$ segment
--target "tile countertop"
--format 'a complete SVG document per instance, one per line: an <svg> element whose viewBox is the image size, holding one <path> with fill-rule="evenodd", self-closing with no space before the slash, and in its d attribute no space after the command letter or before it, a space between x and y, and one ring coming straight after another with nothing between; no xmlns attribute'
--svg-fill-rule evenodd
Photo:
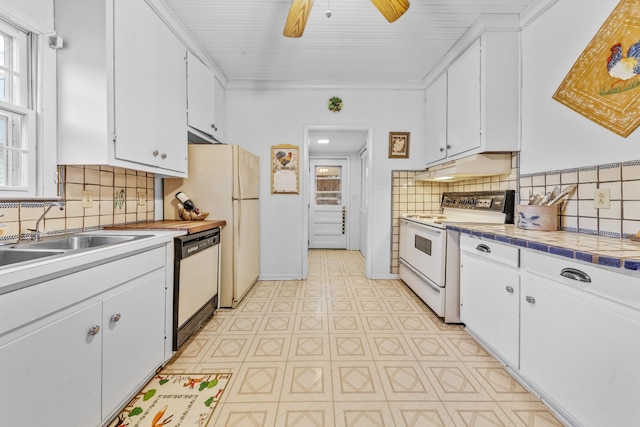
<svg viewBox="0 0 640 427"><path fill-rule="evenodd" d="M485 224L458 223L445 225L447 229L485 238L551 254L588 262L604 266L640 271L640 243L625 239L563 231L538 231L521 229L509 224Z"/></svg>

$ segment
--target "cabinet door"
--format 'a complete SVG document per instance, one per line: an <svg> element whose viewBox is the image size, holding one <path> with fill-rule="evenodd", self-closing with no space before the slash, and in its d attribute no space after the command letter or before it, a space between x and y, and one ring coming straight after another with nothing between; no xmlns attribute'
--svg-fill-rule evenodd
<svg viewBox="0 0 640 427"><path fill-rule="evenodd" d="M215 131L214 137L220 142L224 142L225 134L226 112L225 90L218 80L216 78L215 83L215 127L214 131Z"/></svg>
<svg viewBox="0 0 640 427"><path fill-rule="evenodd" d="M526 273L522 278L521 349L521 373L580 423L586 426L612 426L635 425L640 418L640 366L638 362L640 358L640 315L633 310L553 281Z"/></svg>
<svg viewBox="0 0 640 427"><path fill-rule="evenodd" d="M213 72L203 63L189 52L187 62L188 107L188 125L194 128L210 135L214 135L216 126L215 121L215 78Z"/></svg>
<svg viewBox="0 0 640 427"><path fill-rule="evenodd" d="M0 376L2 383L0 387L0 424L4 426L18 426L48 424L55 425L95 426L100 424L101 418L100 408L101 386L101 343L103 330L94 335L88 334L89 330L101 322L101 303L96 303L71 314L0 347Z"/></svg>
<svg viewBox="0 0 640 427"><path fill-rule="evenodd" d="M498 354L508 366L517 368L519 359L519 299L520 279L518 270L502 266L494 262L477 258L462 251L460 257L460 319L473 333Z"/></svg>
<svg viewBox="0 0 640 427"><path fill-rule="evenodd" d="M477 39L448 69L447 85L448 89L447 126L448 156L453 156L481 146L481 78L480 39Z"/></svg>
<svg viewBox="0 0 640 427"><path fill-rule="evenodd" d="M180 172L186 172L187 129L186 118L186 67L185 62L186 50L180 41L144 0L114 0L114 71L115 133L116 137L115 152L116 158Z"/></svg>
<svg viewBox="0 0 640 427"><path fill-rule="evenodd" d="M103 305L103 323L104 327L103 346L103 377L102 416L107 417L141 387L151 374L162 364L164 353L164 329L165 283L164 270L137 279L134 285L126 287L123 291L104 300Z"/></svg>
<svg viewBox="0 0 640 427"><path fill-rule="evenodd" d="M447 154L447 73L444 73L426 90L426 141L425 160L426 164L432 163L441 160L445 158Z"/></svg>

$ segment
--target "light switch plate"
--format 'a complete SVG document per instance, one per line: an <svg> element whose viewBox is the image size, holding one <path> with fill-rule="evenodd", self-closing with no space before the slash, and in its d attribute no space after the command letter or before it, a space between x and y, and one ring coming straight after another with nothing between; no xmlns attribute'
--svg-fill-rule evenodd
<svg viewBox="0 0 640 427"><path fill-rule="evenodd" d="M92 208L93 206L93 192L88 190L82 192L82 207L85 208Z"/></svg>
<svg viewBox="0 0 640 427"><path fill-rule="evenodd" d="M145 206L146 204L146 192L144 191L138 191L137 194L137 200L138 206Z"/></svg>
<svg viewBox="0 0 640 427"><path fill-rule="evenodd" d="M610 188L597 188L594 192L594 207L597 209L610 209Z"/></svg>

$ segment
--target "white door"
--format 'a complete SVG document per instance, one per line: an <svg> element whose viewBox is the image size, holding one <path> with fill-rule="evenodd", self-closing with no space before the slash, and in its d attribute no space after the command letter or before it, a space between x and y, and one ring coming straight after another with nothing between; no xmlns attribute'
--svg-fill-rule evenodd
<svg viewBox="0 0 640 427"><path fill-rule="evenodd" d="M309 248L342 249L347 249L347 217L349 213L347 209L348 169L348 162L344 159L311 159L310 163L311 173L310 225L309 236Z"/></svg>

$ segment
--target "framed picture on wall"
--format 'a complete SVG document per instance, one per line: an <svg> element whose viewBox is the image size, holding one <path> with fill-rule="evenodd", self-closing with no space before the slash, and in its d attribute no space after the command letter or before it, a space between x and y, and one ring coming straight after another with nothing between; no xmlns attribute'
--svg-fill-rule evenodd
<svg viewBox="0 0 640 427"><path fill-rule="evenodd" d="M271 194L299 194L299 147L294 145L283 144L271 147Z"/></svg>
<svg viewBox="0 0 640 427"><path fill-rule="evenodd" d="M410 132L389 132L389 158L409 158Z"/></svg>
<svg viewBox="0 0 640 427"><path fill-rule="evenodd" d="M637 0L621 0L579 57L553 96L554 99L602 126L624 137L628 136L640 123L640 68L637 64L640 60L640 4Z"/></svg>

